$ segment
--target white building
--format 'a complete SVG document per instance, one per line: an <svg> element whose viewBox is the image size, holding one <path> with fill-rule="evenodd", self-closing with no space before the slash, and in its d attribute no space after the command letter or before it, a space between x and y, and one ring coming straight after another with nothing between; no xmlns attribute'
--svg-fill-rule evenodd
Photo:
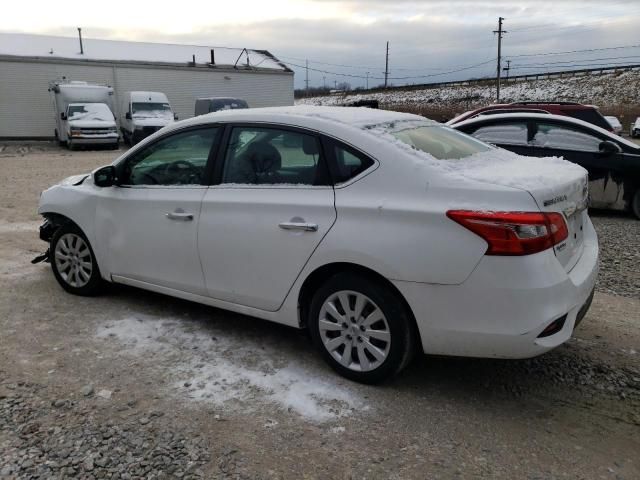
<svg viewBox="0 0 640 480"><path fill-rule="evenodd" d="M234 97L246 100L250 107L293 105L293 72L267 51L244 49L86 39L82 39L82 53L79 38L46 36L27 34L0 33L0 138L53 138L55 125L53 109L48 89L49 82L58 79L76 80L109 85L115 90L117 108L119 95L127 91L139 90L164 92L181 120L193 116L196 98L209 96Z"/></svg>

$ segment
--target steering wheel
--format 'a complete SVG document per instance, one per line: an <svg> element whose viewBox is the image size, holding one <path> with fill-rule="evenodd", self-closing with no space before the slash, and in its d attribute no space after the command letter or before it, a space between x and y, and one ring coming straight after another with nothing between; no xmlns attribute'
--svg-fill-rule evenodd
<svg viewBox="0 0 640 480"><path fill-rule="evenodd" d="M142 173L142 177L149 179L152 183L150 184L159 184L158 180L152 175L148 173Z"/></svg>
<svg viewBox="0 0 640 480"><path fill-rule="evenodd" d="M192 163L186 160L177 160L166 165L163 174L169 176L178 176L182 179L187 179L191 180L194 175L199 175L198 168Z"/></svg>

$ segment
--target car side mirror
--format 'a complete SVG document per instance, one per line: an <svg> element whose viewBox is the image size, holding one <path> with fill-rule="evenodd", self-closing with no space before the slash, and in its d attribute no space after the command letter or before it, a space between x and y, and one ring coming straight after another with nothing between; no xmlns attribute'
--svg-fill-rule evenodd
<svg viewBox="0 0 640 480"><path fill-rule="evenodd" d="M174 113L173 117L174 119L174 121L178 121L179 119L178 115Z"/></svg>
<svg viewBox="0 0 640 480"><path fill-rule="evenodd" d="M131 112L127 112L125 113L125 117L127 120L131 120L132 118Z"/></svg>
<svg viewBox="0 0 640 480"><path fill-rule="evenodd" d="M67 120L67 116L65 112L61 112L60 114L60 118L63 120Z"/></svg>
<svg viewBox="0 0 640 480"><path fill-rule="evenodd" d="M604 140L599 145L599 153L606 155L610 155L614 154L621 153L622 150L619 145L614 142L609 140Z"/></svg>
<svg viewBox="0 0 640 480"><path fill-rule="evenodd" d="M116 170L113 165L109 165L96 170L93 175L94 184L99 187L110 187L115 185L116 179Z"/></svg>

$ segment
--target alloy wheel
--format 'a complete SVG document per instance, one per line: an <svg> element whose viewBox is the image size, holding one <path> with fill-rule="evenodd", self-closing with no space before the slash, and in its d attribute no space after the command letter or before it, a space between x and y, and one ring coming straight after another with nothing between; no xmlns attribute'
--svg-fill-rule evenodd
<svg viewBox="0 0 640 480"><path fill-rule="evenodd" d="M334 359L349 370L365 372L376 369L386 360L390 352L391 334L388 322L382 310L367 296L359 292L347 290L343 290L334 293L327 298L320 309L318 322L320 337L325 348Z"/></svg>
<svg viewBox="0 0 640 480"><path fill-rule="evenodd" d="M86 242L81 236L73 233L67 233L62 235L56 244L54 254L54 259L57 271L62 279L69 285L73 287L78 288L85 286L91 278L93 270L93 264L90 250Z"/></svg>

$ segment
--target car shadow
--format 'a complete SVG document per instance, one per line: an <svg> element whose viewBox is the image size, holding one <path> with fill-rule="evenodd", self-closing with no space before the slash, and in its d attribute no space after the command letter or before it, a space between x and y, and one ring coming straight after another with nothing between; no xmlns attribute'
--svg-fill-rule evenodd
<svg viewBox="0 0 640 480"><path fill-rule="evenodd" d="M434 388L442 394L460 399L505 397L519 399L535 396L548 396L555 391L554 397L564 398L577 393L584 399L604 394L615 397L623 394L624 386L634 382L633 372L610 366L593 355L577 340L573 339L566 344L541 356L530 359L514 360L449 357L442 357L419 354L398 377L376 387L376 391L397 394L403 392L407 394L433 392ZM211 334L228 336L237 342L260 346L261 355L278 357L281 365L295 364L307 369L310 373L367 391L373 387L359 386L339 377L330 370L312 344L305 330L301 330L195 303L129 287L114 284L108 296L114 301L127 303L130 309L142 315L159 315L186 321L185 329L195 326Z"/></svg>

